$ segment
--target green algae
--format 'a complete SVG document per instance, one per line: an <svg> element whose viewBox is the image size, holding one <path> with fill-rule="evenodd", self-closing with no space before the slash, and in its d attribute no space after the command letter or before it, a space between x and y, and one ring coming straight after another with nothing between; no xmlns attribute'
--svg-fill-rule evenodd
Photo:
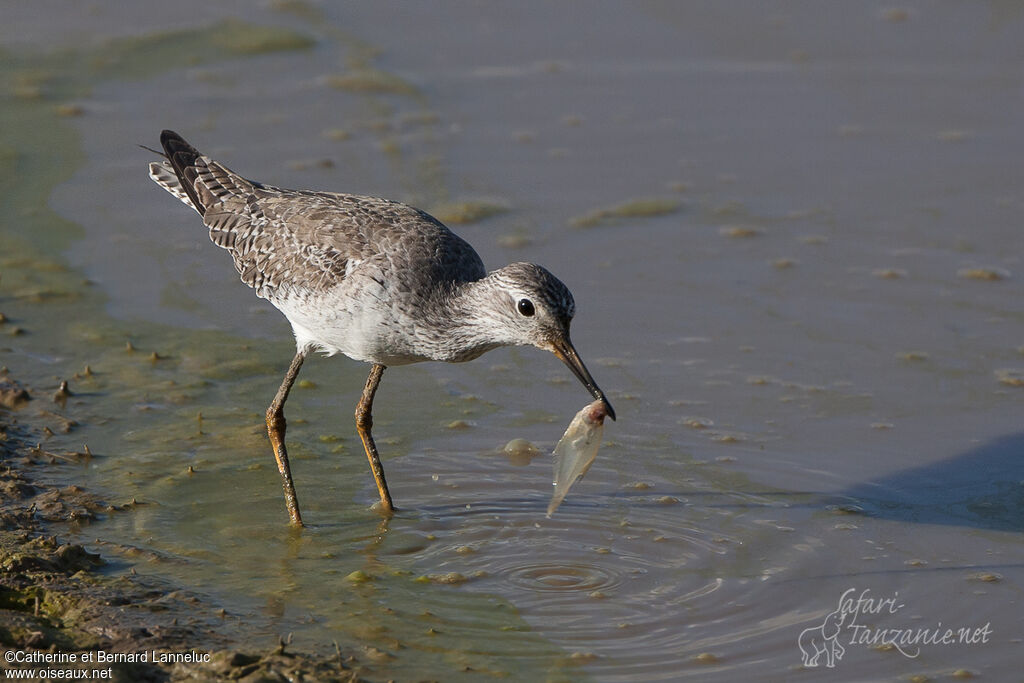
<svg viewBox="0 0 1024 683"><path fill-rule="evenodd" d="M323 79L324 86L357 98L366 110L365 120L356 126L375 137L378 151L390 162L390 170L407 190L406 200L426 204L448 196L438 153L429 150L439 143L438 130L442 122L440 116L432 110L424 93L414 84L378 64L383 50L356 36L332 26L324 26L317 26L346 50L345 71L326 75ZM330 139L344 141L356 134L346 127L329 129L323 134ZM358 158L350 158L343 163L362 164Z"/></svg>
<svg viewBox="0 0 1024 683"><path fill-rule="evenodd" d="M160 32L108 40L95 47L62 49L39 55L5 54L3 76L0 80L5 90L20 96L24 100L58 100L87 95L96 82L112 79L129 80L147 78L171 69L199 65L220 60L279 52L308 49L316 43L310 37L290 30L228 19L205 28Z"/></svg>
<svg viewBox="0 0 1024 683"><path fill-rule="evenodd" d="M672 199L652 198L638 198L609 207L597 209L586 214L570 219L569 225L576 228L587 228L602 225L622 222L634 218L646 218L666 215L678 212L682 207L681 202Z"/></svg>
<svg viewBox="0 0 1024 683"><path fill-rule="evenodd" d="M251 56L283 51L305 50L313 47L315 41L307 36L277 27L263 26L237 21L228 21L219 25L211 38L214 46L230 55Z"/></svg>
<svg viewBox="0 0 1024 683"><path fill-rule="evenodd" d="M172 31L111 40L97 50L91 50L84 59L80 59L78 69L69 73L80 78L105 79L137 79L146 78L174 67L193 66L224 59L265 54L281 51L309 49L315 42L306 36L282 29L234 21L225 21L201 30ZM77 50L54 57L59 60L84 56Z"/></svg>
<svg viewBox="0 0 1024 683"><path fill-rule="evenodd" d="M417 93L417 89L413 85L396 75L383 70L367 66L363 66L339 75L332 75L327 77L327 82L330 87L351 92L360 93L412 95Z"/></svg>
<svg viewBox="0 0 1024 683"><path fill-rule="evenodd" d="M271 0L269 7L275 11L283 13L287 13L305 20L311 23L323 23L325 18L322 9L309 2L302 0Z"/></svg>
<svg viewBox="0 0 1024 683"><path fill-rule="evenodd" d="M446 203L435 206L430 213L443 223L460 225L479 222L491 217L508 212L510 207L506 204L492 201L480 200L468 200L464 201Z"/></svg>
<svg viewBox="0 0 1024 683"><path fill-rule="evenodd" d="M110 40L92 48L61 49L38 55L0 52L0 91L15 95L0 107L0 126L4 131L4 140L0 145L0 184L5 188L0 197L0 215L17 218L5 221L3 233L3 251L8 254L18 252L19 244L8 244L8 240L24 240L36 253L53 253L65 250L71 241L83 237L81 228L46 208L51 188L69 179L82 160L80 148L61 106L69 100L88 95L97 83L112 79L128 80L150 77L169 70L221 60L287 50L307 49L314 44L312 39L289 30L227 20L204 29L164 32Z"/></svg>

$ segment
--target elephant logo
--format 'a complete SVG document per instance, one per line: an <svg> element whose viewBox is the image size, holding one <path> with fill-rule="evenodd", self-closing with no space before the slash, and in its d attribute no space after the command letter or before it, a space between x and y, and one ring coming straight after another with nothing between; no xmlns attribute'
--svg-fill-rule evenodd
<svg viewBox="0 0 1024 683"><path fill-rule="evenodd" d="M817 667L823 654L825 666L829 668L834 668L837 661L845 654L845 650L839 642L839 638L847 613L840 608L826 616L822 624L814 627L808 628L801 632L798 638L798 645L802 654L803 666L808 667Z"/></svg>

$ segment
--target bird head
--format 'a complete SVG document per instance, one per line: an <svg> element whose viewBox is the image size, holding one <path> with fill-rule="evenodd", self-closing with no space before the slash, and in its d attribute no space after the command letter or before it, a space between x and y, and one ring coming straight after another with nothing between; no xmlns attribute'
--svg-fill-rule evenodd
<svg viewBox="0 0 1024 683"><path fill-rule="evenodd" d="M543 267L528 263L513 263L489 275L499 294L497 316L503 343L518 345L530 345L554 353L572 372L595 398L603 403L609 416L614 420L615 413L604 393L596 383L571 342L570 325L575 312L575 304L572 294L564 284Z"/></svg>

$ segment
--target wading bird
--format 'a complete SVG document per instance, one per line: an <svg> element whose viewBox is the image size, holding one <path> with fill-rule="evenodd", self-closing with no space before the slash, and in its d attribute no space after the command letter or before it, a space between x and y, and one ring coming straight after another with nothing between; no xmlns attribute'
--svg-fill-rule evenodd
<svg viewBox="0 0 1024 683"><path fill-rule="evenodd" d="M504 345L534 345L559 357L614 419L615 413L572 345L568 331L576 308L569 289L542 266L516 262L488 273L474 249L432 216L411 206L385 199L338 193L287 190L248 180L196 150L179 135L165 129L160 138L165 159L149 164L151 179L200 214L214 244L229 251L242 281L283 313L293 328L297 351L266 414L267 429L283 483L287 510L294 525L302 524L285 445L286 420L282 409L306 355L315 350L373 364L355 412L357 430L365 449L385 514L394 509L372 433L372 402L385 367L424 361L464 362Z"/></svg>

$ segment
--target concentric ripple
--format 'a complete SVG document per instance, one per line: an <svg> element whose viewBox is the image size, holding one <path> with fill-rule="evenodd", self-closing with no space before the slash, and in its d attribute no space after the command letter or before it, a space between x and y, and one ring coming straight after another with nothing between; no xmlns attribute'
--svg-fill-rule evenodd
<svg viewBox="0 0 1024 683"><path fill-rule="evenodd" d="M569 566L556 563L536 563L508 569L504 574L505 581L514 586L528 590L560 592L570 592L574 591L589 592L600 590L610 590L623 582L621 577L608 568L591 564L577 564Z"/></svg>
<svg viewBox="0 0 1024 683"><path fill-rule="evenodd" d="M472 473L445 468L446 456L432 462L440 483L459 496L460 504L438 505L438 491L427 492L409 531L419 539L412 557L417 570L437 576L448 573L471 578L458 588L505 598L537 633L564 650L572 666L582 666L602 680L656 680L673 676L699 652L691 652L693 636L682 615L688 612L711 612L726 581L714 573L724 558L741 547L734 526L735 509L730 505L695 507L683 491L667 491L661 486L618 485L609 489L607 482L615 480L611 457L596 462L584 485L579 486L550 519L545 516L547 471L539 468L539 482L526 481L523 468L515 471L521 497L509 498L509 475L500 461L476 462Z"/></svg>

